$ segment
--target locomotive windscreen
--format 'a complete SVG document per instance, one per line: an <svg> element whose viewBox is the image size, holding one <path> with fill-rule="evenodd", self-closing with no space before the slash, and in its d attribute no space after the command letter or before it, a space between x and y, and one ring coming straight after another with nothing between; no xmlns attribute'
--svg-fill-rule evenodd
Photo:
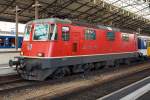
<svg viewBox="0 0 150 100"><path fill-rule="evenodd" d="M48 40L49 26L49 24L36 24L34 29L33 36L33 40Z"/></svg>
<svg viewBox="0 0 150 100"><path fill-rule="evenodd" d="M57 34L57 25L55 24L36 24L34 30L33 35L33 39L36 40L56 40Z"/></svg>
<svg viewBox="0 0 150 100"><path fill-rule="evenodd" d="M33 34L33 40L40 40L44 41L49 40L56 40L57 38L57 25L55 24L35 24L33 30L34 28L33 32L32 36ZM29 41L31 31L32 27L31 25L27 25L25 31L24 39L25 41Z"/></svg>

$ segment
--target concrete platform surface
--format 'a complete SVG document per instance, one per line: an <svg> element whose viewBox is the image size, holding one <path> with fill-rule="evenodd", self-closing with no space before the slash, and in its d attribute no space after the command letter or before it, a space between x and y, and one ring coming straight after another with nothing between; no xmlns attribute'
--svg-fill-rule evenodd
<svg viewBox="0 0 150 100"><path fill-rule="evenodd" d="M19 56L21 54L18 52L12 52L14 53L10 52L2 53L0 51L0 64L8 64L10 59L14 59L15 56Z"/></svg>
<svg viewBox="0 0 150 100"><path fill-rule="evenodd" d="M14 67L4 66L0 65L0 76L12 75L17 74L17 73Z"/></svg>
<svg viewBox="0 0 150 100"><path fill-rule="evenodd" d="M22 50L20 49L16 50L15 48L10 48L2 49L1 47L0 52L0 53L13 52L20 52Z"/></svg>
<svg viewBox="0 0 150 100"><path fill-rule="evenodd" d="M145 78L142 80L132 84L121 89L105 96L98 99L96 100L150 100L150 76L146 78Z"/></svg>

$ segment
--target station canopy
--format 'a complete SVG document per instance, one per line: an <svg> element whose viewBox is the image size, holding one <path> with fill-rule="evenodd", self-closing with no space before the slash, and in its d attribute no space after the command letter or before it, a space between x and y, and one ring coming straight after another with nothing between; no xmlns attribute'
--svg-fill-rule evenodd
<svg viewBox="0 0 150 100"><path fill-rule="evenodd" d="M149 0L38 0L40 5L42 5L38 8L39 12L39 18L51 18L49 17L67 18L73 20L77 20L81 22L87 22L93 24L98 24L111 26L119 28L127 29L143 33L150 34L150 4ZM21 23L25 23L29 21L34 19L35 11L34 7L32 6L35 4L35 0L0 0L0 20L3 21L8 21L15 22L15 8L17 4L21 10L18 15L19 15L19 22Z"/></svg>

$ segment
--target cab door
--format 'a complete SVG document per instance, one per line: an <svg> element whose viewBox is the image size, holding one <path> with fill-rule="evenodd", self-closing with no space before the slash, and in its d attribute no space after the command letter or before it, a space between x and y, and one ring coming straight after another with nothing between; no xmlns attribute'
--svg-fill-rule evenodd
<svg viewBox="0 0 150 100"><path fill-rule="evenodd" d="M72 55L76 55L79 54L79 50L80 40L80 32L72 32Z"/></svg>
<svg viewBox="0 0 150 100"><path fill-rule="evenodd" d="M79 54L79 46L80 42L79 44L80 38L80 31L79 31L77 26L66 25L62 25L62 37L61 35L62 39L62 42L61 47L62 45L61 49L62 47L62 51L61 51L63 56L70 56Z"/></svg>
<svg viewBox="0 0 150 100"><path fill-rule="evenodd" d="M71 52L73 52L70 54L75 55L79 55L80 53L80 44L81 38L80 40L81 36L81 29L77 26L72 26L71 30L72 28L71 32L71 36L72 34L71 39L71 44L72 48Z"/></svg>
<svg viewBox="0 0 150 100"><path fill-rule="evenodd" d="M150 41L147 41L147 56L150 56Z"/></svg>
<svg viewBox="0 0 150 100"><path fill-rule="evenodd" d="M71 42L70 37L71 33L71 29L69 25L62 25L61 31L62 31L61 39L62 38L61 40L62 42L61 46L63 47L61 47L62 51L61 51L63 56L70 56L71 54Z"/></svg>

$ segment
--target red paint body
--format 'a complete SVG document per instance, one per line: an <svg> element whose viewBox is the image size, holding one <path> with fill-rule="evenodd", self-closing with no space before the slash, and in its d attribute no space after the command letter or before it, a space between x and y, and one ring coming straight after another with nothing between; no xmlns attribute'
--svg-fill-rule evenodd
<svg viewBox="0 0 150 100"><path fill-rule="evenodd" d="M30 41L23 41L22 49L23 55L24 56L28 56L37 57L37 54L40 53L44 53L44 57L57 57L68 56L83 55L102 54L114 53L133 52L137 52L138 48L137 47L137 39L135 34L129 34L129 41L126 41L122 40L122 33L120 32L115 32L115 40L111 41L107 39L106 32L110 31L111 30L98 29L94 29L96 32L96 40L86 40L84 39L84 35L85 29L88 27L81 26L77 26L70 24L65 24L57 23L58 36L58 40L50 41L36 41L32 40L32 36L34 27L34 23L32 26L32 31L30 34ZM70 30L70 40L68 41L63 41L62 38L62 30L61 32L62 26L69 26ZM77 52L73 52L73 44L76 43L77 43ZM32 48L32 49L29 50L29 44Z"/></svg>

